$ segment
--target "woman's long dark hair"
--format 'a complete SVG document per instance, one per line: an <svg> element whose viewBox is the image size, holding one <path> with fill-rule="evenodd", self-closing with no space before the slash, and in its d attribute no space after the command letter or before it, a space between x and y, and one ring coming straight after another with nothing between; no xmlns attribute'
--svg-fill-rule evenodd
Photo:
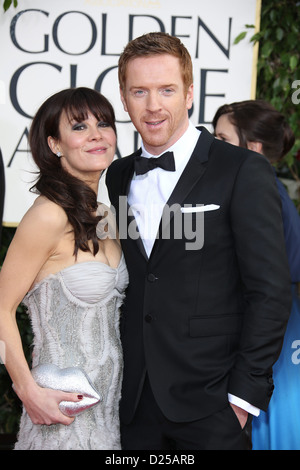
<svg viewBox="0 0 300 470"><path fill-rule="evenodd" d="M109 123L116 133L114 110L109 102L103 95L92 89L81 87L82 88L67 89L59 92L47 99L39 109L33 120L29 135L29 143L34 161L39 169L39 175L37 181L31 190L39 193L63 208L74 231L74 255L77 256L78 250L91 251L88 242L92 242L94 256L98 251L99 245L96 233L96 225L101 218L95 215L97 208L97 194L85 183L64 170L61 164L60 158L51 151L48 144L49 135L55 139L60 139L59 128L60 119L63 110L70 120L81 122L87 118L89 112L93 114L97 120Z"/></svg>
<svg viewBox="0 0 300 470"><path fill-rule="evenodd" d="M214 129L216 128L218 119L223 115L227 114L230 121L236 128L239 139L239 146L247 148L247 142L258 142L262 143L262 153L272 163L280 161L290 150L293 146L295 141L294 133L288 124L284 116L271 105L263 100L246 100L221 106L217 111L212 122Z"/></svg>

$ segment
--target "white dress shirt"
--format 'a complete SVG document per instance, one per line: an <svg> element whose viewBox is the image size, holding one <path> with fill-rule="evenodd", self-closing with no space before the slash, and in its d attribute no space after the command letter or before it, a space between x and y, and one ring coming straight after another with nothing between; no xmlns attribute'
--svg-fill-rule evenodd
<svg viewBox="0 0 300 470"><path fill-rule="evenodd" d="M131 185L128 197L128 201L136 221L147 255L150 256L151 251L158 231L163 209L178 181L194 149L200 135L200 131L195 128L190 122L189 127L183 136L172 146L166 150L174 152L175 166L175 172L166 171L160 168L156 168L143 175L134 175ZM142 142L142 156L148 158L157 158L161 155L152 155L147 152Z"/></svg>
<svg viewBox="0 0 300 470"><path fill-rule="evenodd" d="M158 167L150 171L143 175L134 175L132 180L128 197L128 201L134 216L148 257L150 256L158 231L163 209L178 181L192 154L200 135L200 131L195 128L193 124L189 121L189 127L182 137L172 146L166 150L174 152L175 166L175 172L166 171ZM259 416L260 410L241 399L229 393L228 398L230 402L242 408L255 416ZM161 155L152 155L147 152L142 142L142 156L148 158L157 158Z"/></svg>

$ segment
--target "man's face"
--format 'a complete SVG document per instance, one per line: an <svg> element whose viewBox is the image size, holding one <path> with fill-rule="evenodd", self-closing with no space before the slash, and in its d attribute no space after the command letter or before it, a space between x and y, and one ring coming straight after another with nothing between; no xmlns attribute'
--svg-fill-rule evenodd
<svg viewBox="0 0 300 470"><path fill-rule="evenodd" d="M130 61L127 66L125 90L121 94L124 110L128 112L133 123L143 140L146 150L153 155L159 155L173 144L181 137L188 127L188 109L192 107L193 95L193 85L191 84L186 92L183 81L179 59L168 54L137 58Z"/></svg>

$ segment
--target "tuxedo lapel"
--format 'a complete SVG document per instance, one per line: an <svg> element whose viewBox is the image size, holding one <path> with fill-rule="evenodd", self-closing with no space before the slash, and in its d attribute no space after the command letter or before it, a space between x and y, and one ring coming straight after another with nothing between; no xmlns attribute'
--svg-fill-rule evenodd
<svg viewBox="0 0 300 470"><path fill-rule="evenodd" d="M139 231L137 223L135 218L130 209L128 202L127 203L128 225L128 227L131 227L130 232L134 233L135 234L139 233ZM139 234L135 240L137 246L144 258L148 261L148 256L145 250L144 245L142 239L140 235ZM130 236L130 234L127 235Z"/></svg>
<svg viewBox="0 0 300 470"><path fill-rule="evenodd" d="M185 199L199 181L205 172L207 164L210 148L214 139L214 137L203 127L199 127L201 134L191 157L177 184L174 189L165 207L165 212L170 215L162 217L160 230L162 231L162 235L177 211L180 210L182 204ZM174 205L174 209L170 214L169 208Z"/></svg>
<svg viewBox="0 0 300 470"><path fill-rule="evenodd" d="M122 169L121 176L121 187L122 195L124 195L128 196L128 195L130 188L131 181L134 173L134 159L141 154L141 149L138 150L138 151L133 154L129 157L129 163Z"/></svg>
<svg viewBox="0 0 300 470"><path fill-rule="evenodd" d="M130 160L122 170L121 175L121 183L122 181L121 187L122 195L126 197L127 220L128 230L130 226L130 232L136 234L139 232L138 226L135 218L130 208L128 201L128 195L130 188L130 186L134 172L134 160L136 157L141 155L141 149L130 156ZM143 244L142 240L139 235L135 240L138 248L145 259L148 260L148 257ZM130 236L129 232L126 236Z"/></svg>
<svg viewBox="0 0 300 470"><path fill-rule="evenodd" d="M201 134L189 161L181 176L170 197L166 204L164 211L168 214L166 217L162 216L159 232L163 235L164 231L168 230L168 226L175 214L180 208L182 203L203 175L206 169L210 147L215 138L203 127L199 127ZM138 151L131 155L130 160L122 170L122 195L128 195L132 178L134 171L134 158L142 153L140 148ZM138 234L138 227L127 201L128 226L130 225L134 232ZM141 253L148 262L148 258L140 235L135 241ZM156 239L150 256L152 256L159 241L159 235ZM171 212L167 209L174 205L175 210Z"/></svg>

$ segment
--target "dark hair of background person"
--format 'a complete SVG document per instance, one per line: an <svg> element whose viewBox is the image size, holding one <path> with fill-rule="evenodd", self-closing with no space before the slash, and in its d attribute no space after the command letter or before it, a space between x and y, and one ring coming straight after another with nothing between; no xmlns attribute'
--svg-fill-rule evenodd
<svg viewBox="0 0 300 470"><path fill-rule="evenodd" d="M48 144L48 136L58 139L60 138L59 129L60 118L64 110L70 121L82 122L87 119L89 112L93 114L97 120L109 123L116 133L114 109L107 99L97 91L87 88L81 87L72 89L67 89L57 93L46 100L40 107L33 120L29 134L29 143L34 161L39 169L39 176L31 191L37 192L62 207L66 212L68 219L74 230L74 237L75 241L74 252L75 257L79 249L83 251L91 251L88 242L92 241L94 256L98 251L99 247L96 232L96 226L101 218L94 215L97 209L97 194L85 183L63 169L60 158L52 152Z"/></svg>
<svg viewBox="0 0 300 470"><path fill-rule="evenodd" d="M226 113L230 121L235 127L239 138L240 146L247 148L247 142L260 142L262 145L262 154L272 163L278 162L290 151L293 146L295 141L295 137L293 132L286 120L284 116L268 103L262 100L248 100L224 105L219 108L214 116L212 124L215 130L219 118Z"/></svg>

